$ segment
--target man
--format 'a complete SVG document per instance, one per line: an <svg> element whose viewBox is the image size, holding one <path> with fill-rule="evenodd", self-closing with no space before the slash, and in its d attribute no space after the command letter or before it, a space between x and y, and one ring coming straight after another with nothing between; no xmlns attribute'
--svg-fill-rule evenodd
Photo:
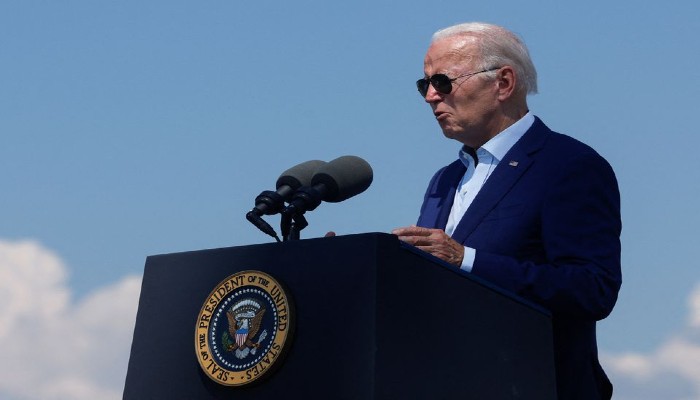
<svg viewBox="0 0 700 400"><path fill-rule="evenodd" d="M612 387L598 361L595 329L597 320L605 318L613 309L621 283L619 192L614 174L608 163L591 148L569 137L552 131L528 111L526 95L537 91L536 73L527 49L517 36L502 27L478 23L468 23L447 28L435 34L424 60L424 78L417 82L419 91L431 108L445 136L463 144L458 160L438 171L428 186L417 225L393 230L400 239L440 258L447 262L543 306L552 311L557 388L559 399L611 399Z"/></svg>

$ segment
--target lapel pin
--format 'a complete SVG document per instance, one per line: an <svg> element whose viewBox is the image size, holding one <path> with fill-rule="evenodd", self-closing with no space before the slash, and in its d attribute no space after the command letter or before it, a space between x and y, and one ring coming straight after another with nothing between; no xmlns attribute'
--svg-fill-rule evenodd
<svg viewBox="0 0 700 400"><path fill-rule="evenodd" d="M509 166L516 167L517 167L519 163L517 162L519 161L510 161L509 164Z"/></svg>

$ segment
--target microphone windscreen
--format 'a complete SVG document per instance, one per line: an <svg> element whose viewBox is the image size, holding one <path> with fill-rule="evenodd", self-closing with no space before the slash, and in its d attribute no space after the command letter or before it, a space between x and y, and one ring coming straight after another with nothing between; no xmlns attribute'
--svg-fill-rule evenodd
<svg viewBox="0 0 700 400"><path fill-rule="evenodd" d="M329 202L340 202L356 195L366 190L370 185L373 179L373 172L371 166L362 158L355 156L342 156L321 166L312 177L311 185L323 184L327 189L323 200Z"/></svg>
<svg viewBox="0 0 700 400"><path fill-rule="evenodd" d="M310 186L314 173L323 165L327 163L325 161L317 160L310 160L292 167L282 173L276 183L276 188L280 190L280 187L285 185L291 187L292 190L295 190L302 186Z"/></svg>

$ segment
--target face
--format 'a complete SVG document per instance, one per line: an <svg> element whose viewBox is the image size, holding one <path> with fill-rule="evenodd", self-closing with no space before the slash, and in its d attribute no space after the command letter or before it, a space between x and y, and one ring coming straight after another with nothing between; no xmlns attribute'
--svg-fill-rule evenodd
<svg viewBox="0 0 700 400"><path fill-rule="evenodd" d="M494 79L482 74L478 74L460 78L452 82L452 91L448 94L438 93L432 85L428 89L425 101L429 103L436 118L446 137L457 140L473 148L478 148L500 131L496 129L496 112L499 106L497 85ZM478 71L480 66L476 63L477 48L474 37L449 37L432 43L426 54L424 62L424 73L426 77L441 73L451 78Z"/></svg>

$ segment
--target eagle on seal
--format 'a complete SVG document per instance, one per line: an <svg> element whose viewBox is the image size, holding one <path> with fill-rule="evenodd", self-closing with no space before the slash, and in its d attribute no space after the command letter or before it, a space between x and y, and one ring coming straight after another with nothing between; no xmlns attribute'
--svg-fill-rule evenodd
<svg viewBox="0 0 700 400"><path fill-rule="evenodd" d="M246 348L258 348L259 344L250 340L256 336L260 328L263 316L266 310L256 302L250 299L240 301L235 305L226 313L229 325L229 335L235 339L235 343L225 349L229 351L238 350L242 350Z"/></svg>

